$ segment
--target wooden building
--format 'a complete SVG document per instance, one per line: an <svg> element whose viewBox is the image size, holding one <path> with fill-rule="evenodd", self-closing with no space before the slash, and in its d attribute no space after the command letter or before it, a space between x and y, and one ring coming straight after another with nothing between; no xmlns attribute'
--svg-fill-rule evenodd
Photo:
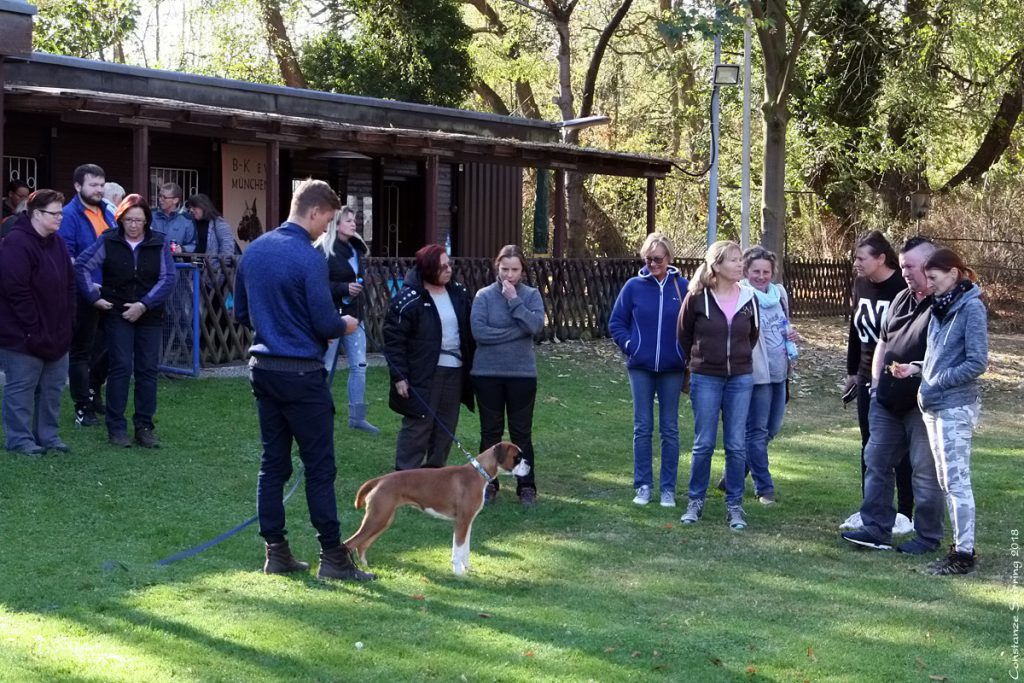
<svg viewBox="0 0 1024 683"><path fill-rule="evenodd" d="M31 52L22 36L34 9L25 3L0 0L0 77L3 123L0 151L4 181L18 176L34 187L49 187L72 193L72 170L81 163L99 163L109 179L153 199L161 183L175 180L187 193L208 193L235 227L245 211L256 211L265 229L274 228L286 215L293 185L305 177L323 178L356 210L359 227L374 256L408 256L425 243L450 240L453 256L489 256L504 244L523 241L522 188L524 167L553 169L557 188L563 184L565 171L648 178L646 203L652 207L656 181L671 170L668 160L561 144L560 123L213 78ZM552 255L561 256L565 245L564 209L556 202Z"/></svg>

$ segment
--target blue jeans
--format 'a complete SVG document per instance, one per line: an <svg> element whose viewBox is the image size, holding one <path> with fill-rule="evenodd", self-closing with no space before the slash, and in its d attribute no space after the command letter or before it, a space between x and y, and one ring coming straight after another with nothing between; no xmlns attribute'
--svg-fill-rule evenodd
<svg viewBox="0 0 1024 683"><path fill-rule="evenodd" d="M912 465L912 492L916 505L913 520L918 539L936 548L943 539L943 495L941 491L926 427L920 411L915 408L903 414L892 413L871 397L869 410L870 436L864 452L866 466L863 501L860 510L864 529L878 540L889 543L897 511L893 506L893 495L900 465L909 458Z"/></svg>
<svg viewBox="0 0 1024 683"><path fill-rule="evenodd" d="M646 486L653 487L652 447L654 398L657 394L659 406L659 428L661 447L660 491L675 493L676 487L679 452L678 412L683 376L683 372L656 372L639 369L629 369L628 373L633 400L634 412L633 444L634 466L634 487Z"/></svg>
<svg viewBox="0 0 1024 683"><path fill-rule="evenodd" d="M752 476L756 495L762 495L774 492L773 480L769 471L768 445L781 429L785 411L786 399L786 382L781 382L753 385L746 427L746 465Z"/></svg>
<svg viewBox="0 0 1024 683"><path fill-rule="evenodd" d="M347 388L349 405L365 403L366 368L366 334L364 326L361 321L353 333L343 336L337 342L330 344L325 361L325 366L329 368L328 385L332 384L336 368L335 364L339 350L343 347L349 370Z"/></svg>
<svg viewBox="0 0 1024 683"><path fill-rule="evenodd" d="M127 422L125 416L130 381L134 375L134 408L133 423L135 428L153 428L153 420L157 407L157 380L163 333L161 325L131 323L125 320L118 311L107 311L104 320L109 359L109 373L107 382L106 423L109 434L127 433Z"/></svg>
<svg viewBox="0 0 1024 683"><path fill-rule="evenodd" d="M48 362L34 356L0 348L0 363L5 369L6 378L3 395L2 420L5 437L5 448L12 450L30 450L36 447L49 447L61 443L58 432L61 397L68 369L68 354L57 360Z"/></svg>
<svg viewBox="0 0 1024 683"><path fill-rule="evenodd" d="M260 534L269 544L283 541L286 535L283 489L293 472L291 453L293 440L297 445L299 457L305 468L305 490L309 515L322 548L329 549L340 545L340 532L335 491L336 467L334 448L334 407L323 370L312 372L279 372L252 368L249 380L256 400L263 451L257 482L257 512Z"/></svg>
<svg viewBox="0 0 1024 683"><path fill-rule="evenodd" d="M741 505L744 491L746 460L745 435L753 382L752 374L731 376L727 378L692 373L691 378L690 395L695 425L688 497L692 500L704 500L710 479L711 459L716 445L720 415L723 425L723 437L726 461L726 505Z"/></svg>

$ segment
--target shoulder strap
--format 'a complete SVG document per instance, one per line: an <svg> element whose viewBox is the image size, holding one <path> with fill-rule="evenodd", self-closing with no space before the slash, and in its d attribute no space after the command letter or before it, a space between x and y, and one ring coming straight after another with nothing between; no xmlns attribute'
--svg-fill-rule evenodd
<svg viewBox="0 0 1024 683"><path fill-rule="evenodd" d="M673 283L677 292L677 296L679 297L680 303L681 304L682 304L683 298L680 289L678 285L678 276L674 278L673 279Z"/></svg>

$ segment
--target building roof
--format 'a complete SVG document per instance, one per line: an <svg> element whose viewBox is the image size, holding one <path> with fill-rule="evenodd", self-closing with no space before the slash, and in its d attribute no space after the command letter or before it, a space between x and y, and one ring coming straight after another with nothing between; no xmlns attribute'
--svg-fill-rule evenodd
<svg viewBox="0 0 1024 683"><path fill-rule="evenodd" d="M557 123L462 110L215 78L38 53L34 53L29 60L6 63L4 71L5 107L11 110L54 113L71 122L134 127L144 126L178 134L279 142L284 146L303 149L418 158L437 156L453 162L474 161L637 177L664 177L671 168L671 160L638 154L615 152L562 144Z"/></svg>

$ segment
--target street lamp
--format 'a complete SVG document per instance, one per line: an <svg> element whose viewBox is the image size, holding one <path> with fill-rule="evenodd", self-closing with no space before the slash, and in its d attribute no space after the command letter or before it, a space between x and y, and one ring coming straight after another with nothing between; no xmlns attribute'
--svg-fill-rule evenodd
<svg viewBox="0 0 1024 683"><path fill-rule="evenodd" d="M714 66L712 76L712 107L711 111L712 135L711 166L709 170L709 199L707 241L709 247L717 238L718 167L719 135L719 86L735 86L739 84L740 76L740 68L735 65L721 64L721 37L717 33L714 38Z"/></svg>

